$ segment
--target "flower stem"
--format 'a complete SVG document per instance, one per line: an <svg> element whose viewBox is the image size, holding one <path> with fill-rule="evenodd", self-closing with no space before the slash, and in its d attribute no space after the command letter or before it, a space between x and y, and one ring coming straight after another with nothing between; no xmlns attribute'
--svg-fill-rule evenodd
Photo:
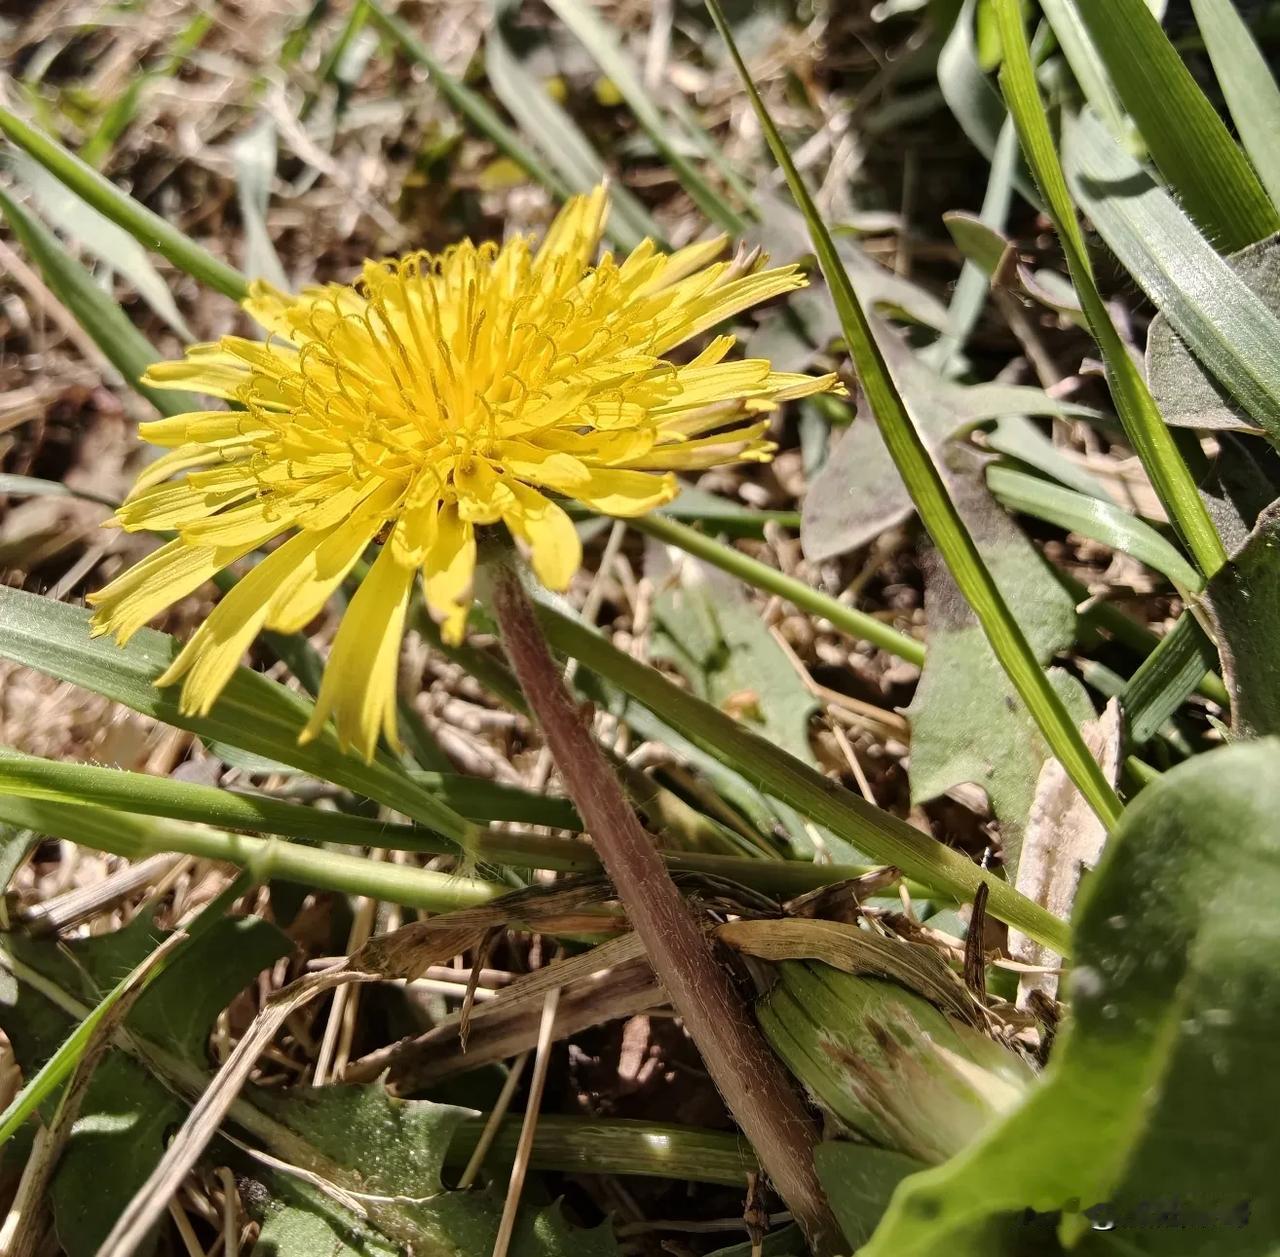
<svg viewBox="0 0 1280 1257"><path fill-rule="evenodd" d="M834 1254L846 1247L814 1170L813 1151L819 1135L790 1079L767 1045L625 796L566 689L519 576L507 558L498 561L493 602L507 654L573 798L653 966L729 1108L751 1142L765 1170L819 1254Z"/></svg>

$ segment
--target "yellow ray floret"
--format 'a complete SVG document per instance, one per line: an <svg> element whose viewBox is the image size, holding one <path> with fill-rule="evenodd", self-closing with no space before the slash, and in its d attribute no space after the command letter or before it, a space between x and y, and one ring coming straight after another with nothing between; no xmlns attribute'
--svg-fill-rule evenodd
<svg viewBox="0 0 1280 1257"><path fill-rule="evenodd" d="M578 536L559 499L573 498L606 515L633 517L662 506L678 493L674 472L771 457L766 415L783 400L839 389L834 378L777 373L766 360L727 360L734 339L717 335L690 362L673 362L670 351L749 307L804 285L797 267L765 269L758 253L721 261L725 240L696 244L666 256L647 240L624 259L597 255L608 203L602 188L568 203L537 247L527 237L366 264L356 284L315 286L293 296L254 282L244 308L269 333L265 342L230 336L148 369L146 383L226 400L232 410L200 410L142 425L142 436L169 451L142 475L115 521L126 530L176 531L178 536L93 597L95 630L122 640L226 566L280 537L286 538L221 601L157 683L183 682L183 710L207 713L259 631L300 631L372 546L372 567L345 612L306 738L333 716L341 743L372 757L380 734L395 742L395 680L401 633L417 580L448 641L461 639L472 597L477 529L502 524L528 552L537 577L554 590L566 589L582 559Z"/></svg>

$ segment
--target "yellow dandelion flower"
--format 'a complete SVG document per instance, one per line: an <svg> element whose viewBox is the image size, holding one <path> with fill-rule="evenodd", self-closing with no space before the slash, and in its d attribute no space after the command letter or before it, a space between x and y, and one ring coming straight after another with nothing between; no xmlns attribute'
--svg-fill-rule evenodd
<svg viewBox="0 0 1280 1257"><path fill-rule="evenodd" d="M372 543L379 551L341 621L306 738L333 715L341 742L371 758L381 730L394 745L396 665L408 603L419 573L427 606L452 642L461 638L472 595L477 528L502 523L526 549L537 577L553 590L566 588L582 560L578 534L557 498L573 498L608 516L637 516L669 502L679 490L673 472L771 456L767 416L779 401L837 388L834 378L778 373L763 359L727 360L734 338L718 335L686 363L671 361L672 350L746 308L805 284L796 267L764 269L758 254L719 262L723 238L664 254L647 240L621 261L606 253L593 265L608 205L603 188L568 203L537 248L526 238L366 263L355 285L328 284L288 295L254 282L244 308L269 333L265 342L230 336L148 369L146 383L225 399L235 409L198 411L141 425L142 437L169 450L146 470L115 518L125 530L172 530L178 535L93 597L95 633L114 632L120 642L223 568L285 536L218 604L156 684L183 682L181 704L187 713L207 713L260 630L298 631L312 620Z"/></svg>

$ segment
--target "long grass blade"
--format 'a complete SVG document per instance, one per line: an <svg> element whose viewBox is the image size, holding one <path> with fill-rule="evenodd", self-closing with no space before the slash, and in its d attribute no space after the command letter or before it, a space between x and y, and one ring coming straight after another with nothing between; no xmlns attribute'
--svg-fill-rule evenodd
<svg viewBox="0 0 1280 1257"><path fill-rule="evenodd" d="M1225 550L1188 469L1098 291L1086 247L1054 144L1037 82L1017 0L995 0L1004 47L1001 82L1010 111L1015 120L1023 148L1053 218L1077 293L1104 360L1109 387L1128 440L1137 452L1157 492L1204 576L1211 576L1226 560Z"/></svg>
<svg viewBox="0 0 1280 1257"><path fill-rule="evenodd" d="M1196 355L1274 442L1280 444L1280 321L1255 292L1243 283L1171 198L1109 136L1090 112L1063 117L1062 158L1072 193L1104 241Z"/></svg>
<svg viewBox="0 0 1280 1257"><path fill-rule="evenodd" d="M672 128L643 84L611 30L592 8L581 0L547 0L548 6L588 50L602 71L616 87L651 140L703 214L732 234L742 234L747 222L706 179L671 139Z"/></svg>
<svg viewBox="0 0 1280 1257"><path fill-rule="evenodd" d="M440 92L469 122L490 139L496 148L557 197L566 198L573 192L568 184L553 170L502 120L485 99L450 74L432 53L399 18L387 12L372 0L368 0L369 13L375 23L398 44L409 57L424 67Z"/></svg>
<svg viewBox="0 0 1280 1257"><path fill-rule="evenodd" d="M1280 91L1273 72L1232 0L1191 0L1195 17L1240 139L1274 205L1280 205Z"/></svg>
<svg viewBox="0 0 1280 1257"><path fill-rule="evenodd" d="M886 444L925 525L961 591L978 618L998 660L1070 777L1108 829L1115 824L1123 808L1037 661L1021 629L982 558L904 404L829 233L753 83L717 0L706 2L734 60L773 153L808 224L814 248L836 304L844 334L861 383Z"/></svg>
<svg viewBox="0 0 1280 1257"><path fill-rule="evenodd" d="M55 140L23 120L10 110L0 106L0 131L87 203L145 245L165 257L181 270L236 301L242 300L247 294L247 282L239 272L192 240L182 232L117 188L96 170L70 152Z"/></svg>
<svg viewBox="0 0 1280 1257"><path fill-rule="evenodd" d="M1224 252L1233 252L1280 230L1280 216L1251 166L1182 60L1144 0L1072 0L1109 72L1113 86L1136 124L1157 166L1190 214Z"/></svg>

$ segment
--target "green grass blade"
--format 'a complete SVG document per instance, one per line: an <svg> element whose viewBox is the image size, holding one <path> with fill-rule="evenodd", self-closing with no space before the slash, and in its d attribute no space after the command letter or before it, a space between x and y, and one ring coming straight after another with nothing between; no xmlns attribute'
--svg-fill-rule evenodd
<svg viewBox="0 0 1280 1257"><path fill-rule="evenodd" d="M183 395L142 385L140 377L160 356L124 313L113 297L102 288L48 228L0 188L0 210L17 240L35 263L49 289L63 303L129 385L167 416L190 409L190 401Z"/></svg>
<svg viewBox="0 0 1280 1257"><path fill-rule="evenodd" d="M551 646L612 683L702 750L731 767L768 792L876 859L891 864L922 884L959 901L970 900L981 882L989 887L988 909L993 915L1040 940L1062 955L1067 942L1067 925L992 874L888 812L880 810L755 733L714 706L675 685L653 668L620 651L603 637L544 604L537 612Z"/></svg>
<svg viewBox="0 0 1280 1257"><path fill-rule="evenodd" d="M1153 737L1196 688L1217 661L1215 648L1190 612L1185 610L1156 648L1143 662L1121 691L1129 738L1134 745L1139 745Z"/></svg>
<svg viewBox="0 0 1280 1257"><path fill-rule="evenodd" d="M0 656L110 698L157 720L296 768L387 805L455 841L465 844L476 827L415 782L401 765L384 752L369 765L357 755L341 751L331 726L312 742L300 746L296 740L313 710L310 701L248 668L239 669L208 716L185 715L179 707L179 687L158 688L152 683L177 655L179 643L164 634L143 628L122 648L106 637L89 637L89 612L22 591L0 588Z"/></svg>
<svg viewBox="0 0 1280 1257"><path fill-rule="evenodd" d="M377 4L369 0L369 13L375 23L398 44L409 57L424 67L440 92L469 122L490 139L496 148L557 197L568 198L573 190L499 117L486 100L449 73L430 51L399 18L387 13Z"/></svg>
<svg viewBox="0 0 1280 1257"><path fill-rule="evenodd" d="M446 854L456 851L454 845L417 826L391 823L366 816L317 809L256 794L88 764L55 762L0 746L0 794L70 803L82 802L110 809L220 827L326 842ZM487 822L501 820L573 829L581 827L574 809L566 800L538 795L481 779L445 774L420 774L414 779L472 820Z"/></svg>
<svg viewBox="0 0 1280 1257"><path fill-rule="evenodd" d="M1073 195L1104 241L1194 353L1275 443L1280 444L1280 320L1222 259L1173 200L1108 135L1096 119L1088 112L1063 118L1062 160Z"/></svg>
<svg viewBox="0 0 1280 1257"><path fill-rule="evenodd" d="M569 114L551 97L508 44L499 22L495 21L485 39L485 67L490 86L510 114L521 119L522 127L571 190L578 193L587 192L604 181L609 173L603 160ZM611 239L623 250L630 250L647 237L663 244L662 231L643 206L622 184L614 181L609 189L612 207L607 229Z"/></svg>
<svg viewBox="0 0 1280 1257"><path fill-rule="evenodd" d="M867 641L906 661L923 666L925 645L872 616L850 607L798 580L698 531L656 513L629 521L634 528L664 543L675 546L737 577L753 587L783 597L804 610L827 619L838 629L858 639Z"/></svg>
<svg viewBox="0 0 1280 1257"><path fill-rule="evenodd" d="M84 201L122 228L145 246L158 252L181 270L236 301L241 301L247 293L247 281L240 273L116 187L96 170L70 152L55 140L24 121L8 109L0 107L0 131Z"/></svg>
<svg viewBox="0 0 1280 1257"><path fill-rule="evenodd" d="M438 913L487 902L510 890L507 886L399 863L361 857L275 839L259 838L90 806L0 795L0 820L130 859L138 859L159 853L177 852L245 867L259 883L275 878L323 889L358 895Z"/></svg>
<svg viewBox="0 0 1280 1257"><path fill-rule="evenodd" d="M77 249L94 257L108 271L121 275L147 304L185 341L193 340L193 334L178 308L168 284L155 267L144 246L121 227L107 219L26 153L8 151L6 161L14 181L29 192L31 205L46 223L74 243Z"/></svg>
<svg viewBox="0 0 1280 1257"><path fill-rule="evenodd" d="M746 221L704 177L671 140L672 126L653 100L609 27L584 0L547 0L548 6L585 47L628 104L637 120L703 214L732 234L739 235L745 230Z"/></svg>
<svg viewBox="0 0 1280 1257"><path fill-rule="evenodd" d="M1201 575L1176 548L1147 523L1114 504L1049 482L1039 477L1012 468L993 465L987 469L987 482L993 493L1009 509L1022 512L1094 540L1133 557L1166 577L1182 590L1197 591L1204 585Z"/></svg>
<svg viewBox="0 0 1280 1257"><path fill-rule="evenodd" d="M1075 5L1069 0L1040 0L1040 6L1083 94L1113 136L1120 140L1129 132L1130 124L1108 76L1107 71Z"/></svg>
<svg viewBox="0 0 1280 1257"><path fill-rule="evenodd" d="M1027 159L1044 196L1067 259L1071 277L1106 366L1108 384L1127 437L1202 573L1210 577L1226 560L1225 550L1189 471L1097 289L1084 240L1066 184L1039 91L1017 0L995 0L1004 46L1001 83Z"/></svg>
<svg viewBox="0 0 1280 1257"><path fill-rule="evenodd" d="M1114 825L1123 808L1036 659L1026 638L986 566L898 392L831 237L743 63L717 0L707 0L710 11L729 47L773 153L808 224L814 248L836 304L844 334L861 383L884 440L924 524L967 602L976 614L997 657L1052 750L1089 803L1108 828Z"/></svg>
<svg viewBox="0 0 1280 1257"><path fill-rule="evenodd" d="M1232 0L1192 0L1192 7L1220 86L1241 141L1274 205L1280 205L1280 93L1272 71Z"/></svg>
<svg viewBox="0 0 1280 1257"><path fill-rule="evenodd" d="M1224 253L1235 251L1280 230L1280 216L1236 142L1192 76L1144 0L1072 0L1108 70L1113 84L1147 145L1154 162L1189 213Z"/></svg>

